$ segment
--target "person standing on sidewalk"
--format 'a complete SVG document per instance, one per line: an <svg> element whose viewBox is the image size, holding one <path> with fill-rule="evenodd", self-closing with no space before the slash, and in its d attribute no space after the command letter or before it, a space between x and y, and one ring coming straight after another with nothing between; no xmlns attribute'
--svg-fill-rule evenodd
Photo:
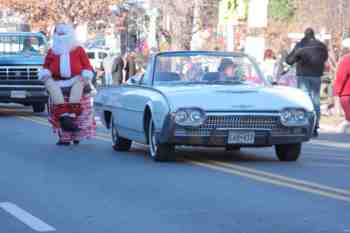
<svg viewBox="0 0 350 233"><path fill-rule="evenodd" d="M112 74L113 84L115 85L119 85L123 83L123 71L125 64L124 60L122 55L120 55L113 59L112 68Z"/></svg>
<svg viewBox="0 0 350 233"><path fill-rule="evenodd" d="M126 55L125 74L125 81L126 83L129 79L131 77L135 75L136 75L137 71L136 67L135 56L136 56L134 52L131 52Z"/></svg>
<svg viewBox="0 0 350 233"><path fill-rule="evenodd" d="M345 132L347 131L347 128L350 128L350 52L350 38L343 40L342 45L343 49L345 49L347 54L341 58L340 62L338 66L337 71L336 78L334 82L334 94L339 97L340 102L345 114L345 120L340 126L342 131Z"/></svg>
<svg viewBox="0 0 350 233"><path fill-rule="evenodd" d="M323 75L325 67L325 63L328 58L328 50L325 44L320 41L316 39L314 31L311 27L305 30L304 37L300 42L298 42L286 59L287 64L292 65L296 63L297 67L296 73L297 77L297 87L307 93L310 97L312 101L317 114L316 127L314 133L314 137L318 136L319 123L321 114L320 111L320 100L321 78Z"/></svg>

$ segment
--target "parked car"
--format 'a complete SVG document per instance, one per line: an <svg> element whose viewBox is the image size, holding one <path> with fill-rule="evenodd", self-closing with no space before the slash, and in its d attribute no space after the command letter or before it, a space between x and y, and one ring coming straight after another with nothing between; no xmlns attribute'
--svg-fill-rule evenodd
<svg viewBox="0 0 350 233"><path fill-rule="evenodd" d="M150 60L145 74L133 77L125 84L115 87L101 90L95 98L94 102L96 110L106 127L111 129L112 134L113 148L118 151L125 151L129 150L133 141L149 145L149 154L155 161L173 160L177 154L173 152L176 145L223 147L229 149L238 149L242 147L264 147L275 146L277 157L282 161L296 161L301 153L302 143L310 140L315 124L315 114L311 100L307 95L298 89L282 86L274 86L265 80L256 62L247 55L239 53L218 52L214 51L206 52L177 51L179 52L163 52L154 55ZM220 68L224 60L230 60L234 65L234 75L224 77ZM196 79L192 72L187 72L190 67L196 67L197 74ZM191 73L191 77L186 76Z"/></svg>
<svg viewBox="0 0 350 233"><path fill-rule="evenodd" d="M102 49L98 49L94 48L96 49L87 49L87 54L89 58L91 64L95 70L97 70L101 69L103 60L108 56L108 51Z"/></svg>
<svg viewBox="0 0 350 233"><path fill-rule="evenodd" d="M48 100L48 96L45 88L43 82L38 80L38 71L42 66L44 61L44 57L47 51L47 42L45 37L42 33L20 32L14 32L10 33L0 33L0 102L11 103L17 103L27 105L32 105L34 112L41 112L45 111L45 107Z"/></svg>

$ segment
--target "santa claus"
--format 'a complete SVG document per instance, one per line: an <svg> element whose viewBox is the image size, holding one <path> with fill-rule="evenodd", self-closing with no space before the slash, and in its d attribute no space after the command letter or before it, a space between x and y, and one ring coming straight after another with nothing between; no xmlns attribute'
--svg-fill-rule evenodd
<svg viewBox="0 0 350 233"><path fill-rule="evenodd" d="M87 125L82 123L81 115L86 107L83 101L90 101L86 98L90 98L89 85L93 77L93 69L90 63L87 55L83 48L79 44L76 39L75 31L72 25L63 23L56 25L53 36L53 43L52 48L48 50L43 67L39 73L39 77L45 84L52 104L50 110L50 121L59 132L60 139L57 145L69 145L72 139L76 145L79 143L79 132L83 129L78 125ZM62 137L66 132L74 136L68 137ZM87 110L92 113L91 106Z"/></svg>

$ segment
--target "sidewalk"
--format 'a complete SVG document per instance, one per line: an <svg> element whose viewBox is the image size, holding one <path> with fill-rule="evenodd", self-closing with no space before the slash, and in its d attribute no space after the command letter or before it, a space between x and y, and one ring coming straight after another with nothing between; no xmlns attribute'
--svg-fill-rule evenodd
<svg viewBox="0 0 350 233"><path fill-rule="evenodd" d="M340 127L341 123L344 121L344 117L336 116L323 116L325 115L321 116L320 129L321 132L338 133L344 133ZM350 132L346 132L346 133L350 133Z"/></svg>

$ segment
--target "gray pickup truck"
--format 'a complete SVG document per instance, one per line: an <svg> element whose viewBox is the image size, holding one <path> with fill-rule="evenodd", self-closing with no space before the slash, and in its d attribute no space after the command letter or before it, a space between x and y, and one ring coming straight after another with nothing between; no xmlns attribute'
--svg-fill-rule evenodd
<svg viewBox="0 0 350 233"><path fill-rule="evenodd" d="M38 78L38 73L44 62L44 57L47 51L48 46L47 41L44 35L40 33L24 32L16 32L6 33L0 32L0 103L15 103L22 104L26 106L32 106L34 112L44 112L48 100L48 96L43 83Z"/></svg>

